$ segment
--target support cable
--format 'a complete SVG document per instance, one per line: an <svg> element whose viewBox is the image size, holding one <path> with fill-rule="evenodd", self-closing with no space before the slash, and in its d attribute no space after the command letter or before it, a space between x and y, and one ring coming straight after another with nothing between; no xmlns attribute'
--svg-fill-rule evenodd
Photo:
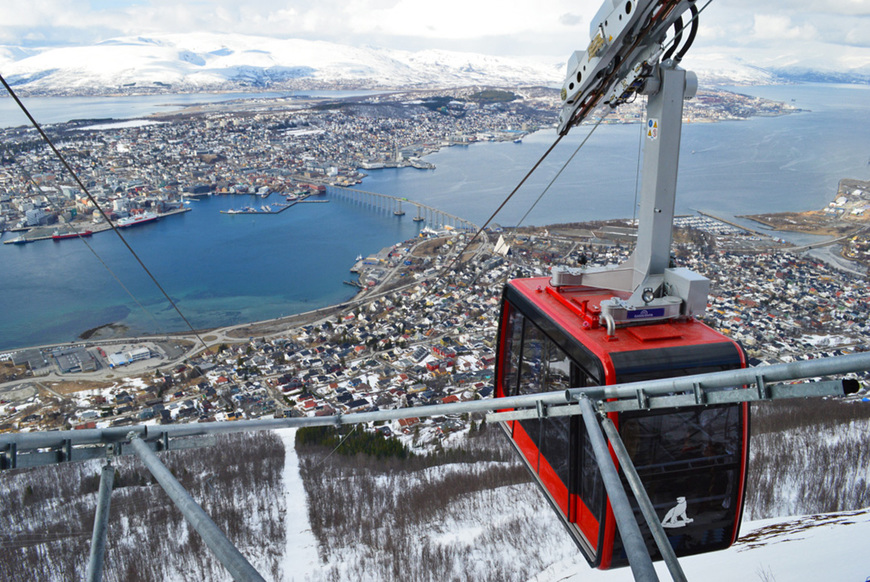
<svg viewBox="0 0 870 582"><path fill-rule="evenodd" d="M488 226L496 216L521 187L559 143L565 134L558 136L554 142L538 160L530 170L525 175L487 220L484 223L446 267L444 267L433 283L433 289L444 277L447 273L468 249L471 244Z"/></svg>
<svg viewBox="0 0 870 582"><path fill-rule="evenodd" d="M314 470L326 462L344 443L353 433L356 429L358 425L353 425L352 430L342 437L340 441L329 454L317 463L313 468Z"/></svg>
<svg viewBox="0 0 870 582"><path fill-rule="evenodd" d="M680 62L691 47L695 39L699 25L698 17L699 12L696 6L693 3L690 7L692 17L690 21L692 26L688 38L681 49L677 53L674 59L676 62Z"/></svg>
<svg viewBox="0 0 870 582"><path fill-rule="evenodd" d="M74 223L64 220L64 223L74 231L78 239L82 241L88 249L110 274L136 305L152 319L156 325L158 330L162 327L155 315L144 306L111 268L102 258L81 233ZM20 163L19 168L34 188L38 186L29 171ZM59 209L55 202L51 198L46 197L55 212L60 214ZM30 196L36 196L38 191Z"/></svg>
<svg viewBox="0 0 870 582"><path fill-rule="evenodd" d="M562 173L573 160L595 131L601 124L609 112L605 111L604 115L602 115L569 158L566 161L540 194L535 201L521 218L518 222L516 226L519 227L535 207L542 198L549 190Z"/></svg>
<svg viewBox="0 0 870 582"><path fill-rule="evenodd" d="M70 165L26 107L2 75L0 75L0 82L32 124L86 196L133 256L148 276L188 327L193 335L199 340L206 352L209 348L202 338L169 295L133 249L94 198L90 192Z"/></svg>
<svg viewBox="0 0 870 582"><path fill-rule="evenodd" d="M676 19L673 25L674 29L674 36L673 41L671 45L663 55L661 60L667 60L671 58L682 38L683 24L682 19L682 15Z"/></svg>
<svg viewBox="0 0 870 582"><path fill-rule="evenodd" d="M551 187L579 152L602 122L609 112L605 111L604 115L602 115L572 154L558 171L531 206L521 218L515 227L519 227L525 219ZM471 243L486 227L498 213L510 198L522 184L522 181L501 205L485 224L465 246L448 266L438 277L433 285L433 290L435 285L442 277L447 269L451 268L458 259L464 254ZM559 136L553 145L523 179L525 181L549 153L563 136ZM505 275L505 282L509 276L510 273ZM469 284L469 294L471 288L471 284ZM446 313L442 318L447 317Z"/></svg>
<svg viewBox="0 0 870 582"><path fill-rule="evenodd" d="M535 164L494 212L460 251L441 272L433 283L433 289L443 278L448 271L460 260L472 243L479 236L536 169L551 152L568 131L559 135L557 139ZM694 40L699 15L711 4L712 0L708 0L702 8L698 9L693 5L691 9L691 16L688 24L693 26L685 46L676 54L680 60ZM681 32L685 25L680 18L679 25L679 34L664 44L663 49L673 53L676 49L676 45L682 37ZM601 119L596 126L601 123ZM569 124L571 126L576 124Z"/></svg>

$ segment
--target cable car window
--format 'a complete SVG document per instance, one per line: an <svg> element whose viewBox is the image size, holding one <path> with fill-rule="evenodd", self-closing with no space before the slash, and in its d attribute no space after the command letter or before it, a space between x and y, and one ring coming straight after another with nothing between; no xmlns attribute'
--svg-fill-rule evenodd
<svg viewBox="0 0 870 582"><path fill-rule="evenodd" d="M742 414L740 405L724 405L684 410L653 413L624 413L620 415L620 434L677 555L686 555L726 548L731 543L735 525L734 508L741 502L738 498L742 451ZM620 540L614 539L613 565L617 565L625 559ZM651 536L644 525L642 529L651 550L655 547ZM631 500L640 521L640 514L635 502Z"/></svg>
<svg viewBox="0 0 870 582"><path fill-rule="evenodd" d="M526 319L523 327L524 333L522 341L519 393L524 394L561 390L570 388L571 361L563 351L535 325ZM567 492L569 469L569 420L563 417L520 421L522 426L563 484Z"/></svg>
<svg viewBox="0 0 870 582"><path fill-rule="evenodd" d="M595 457L590 440L587 435L585 425L579 417L578 419L580 439L579 453L580 457L578 465L579 469L577 494L591 516L599 523L603 521L604 515L606 494L598 463ZM578 510L577 522L582 519L583 510Z"/></svg>
<svg viewBox="0 0 870 582"><path fill-rule="evenodd" d="M739 406L715 407L711 406L700 409L695 409L664 414L648 414L635 416L625 412L621 417L621 435L638 471L658 471L680 466L690 461L696 462L700 459L709 464L719 464L723 462L738 462L740 453Z"/></svg>
<svg viewBox="0 0 870 582"><path fill-rule="evenodd" d="M736 346L730 342L694 345L612 353L611 357L616 375L615 383L626 383L656 379L663 377L674 377L720 371L742 367L741 355Z"/></svg>
<svg viewBox="0 0 870 582"><path fill-rule="evenodd" d="M571 361L566 354L535 325L526 319L524 330L524 336L522 342L522 361L520 375L520 394L565 390L570 387Z"/></svg>
<svg viewBox="0 0 870 582"><path fill-rule="evenodd" d="M504 361L499 363L504 367L502 379L502 393L507 396L517 395L517 388L520 354L525 317L517 310L511 307L507 316L504 352Z"/></svg>

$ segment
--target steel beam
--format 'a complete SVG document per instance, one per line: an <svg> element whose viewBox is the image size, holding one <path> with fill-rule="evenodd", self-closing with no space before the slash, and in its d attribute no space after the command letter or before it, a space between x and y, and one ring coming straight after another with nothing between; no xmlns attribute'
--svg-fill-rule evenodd
<svg viewBox="0 0 870 582"><path fill-rule="evenodd" d="M634 494L640 509L652 534L661 555L668 568L674 582L688 582L679 563L673 548L669 541L652 503L617 430L613 423L608 417L602 419L601 424L615 454L622 470Z"/></svg>
<svg viewBox="0 0 870 582"><path fill-rule="evenodd" d="M751 368L738 369L695 375L644 381L640 382L587 388L574 388L566 391L566 399L571 402L581 395L600 401L616 399L638 399L640 393L649 396L665 396L675 394L694 392L696 385L708 390L720 388L737 389L731 392L739 392L739 387L758 383L783 382L811 378L840 375L849 373L870 371L870 352L866 352L841 356ZM783 386L782 391L787 392L789 386Z"/></svg>
<svg viewBox="0 0 870 582"><path fill-rule="evenodd" d="M577 414L579 409L572 405L581 395L599 403L601 410L611 411L668 406L684 406L768 399L843 394L843 382L829 382L771 385L771 383L870 371L870 352L836 357L632 383L573 389L492 399L358 413L336 416L248 420L211 423L117 427L98 429L0 434L0 468L9 469L57 462L56 450L66 446L71 452L71 460L83 460L105 455L98 445L113 444L120 449L131 433L155 446L157 441L172 443L171 449L185 446L179 438L221 433L225 434L310 426L333 426L475 412L507 411L514 418L536 416L539 402L551 416Z"/></svg>
<svg viewBox="0 0 870 582"><path fill-rule="evenodd" d="M101 582L103 569L108 522L115 469L108 459L102 469L94 524L91 545L89 561L86 573L86 582Z"/></svg>
<svg viewBox="0 0 870 582"><path fill-rule="evenodd" d="M792 384L777 384L760 391L752 388L710 391L696 385L696 390L692 393L652 396L639 389L633 399L599 402L599 409L603 412L615 412L698 406L717 404L727 404L813 397L844 396L844 386L842 381L826 381ZM526 408L503 412L487 414L487 422L535 419L544 416L538 409ZM545 411L545 416L570 416L580 413L575 405L549 406ZM585 392L588 398L590 392L598 392L598 388L592 388Z"/></svg>
<svg viewBox="0 0 870 582"><path fill-rule="evenodd" d="M659 578L656 573L629 501L597 421L597 416L589 398L581 397L578 402L582 411L582 416L609 500L634 578L637 582L658 582Z"/></svg>

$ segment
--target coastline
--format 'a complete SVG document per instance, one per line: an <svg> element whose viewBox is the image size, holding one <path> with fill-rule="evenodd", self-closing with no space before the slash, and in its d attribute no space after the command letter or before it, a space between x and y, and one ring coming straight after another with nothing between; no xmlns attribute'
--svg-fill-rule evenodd
<svg viewBox="0 0 870 582"><path fill-rule="evenodd" d="M243 325L250 327L255 326L261 323L266 322L273 321L270 319L255 319L253 318ZM699 152L698 157L702 155L707 153L699 149L698 152ZM173 332L172 336L173 335L182 334L186 332ZM86 326L81 326L77 329L81 329L89 326L85 325ZM333 307L339 304L337 303L333 303ZM110 321L108 318L102 321ZM121 321L124 319L119 319L115 321ZM64 246L63 250L66 251L66 247ZM234 325L229 327L238 327ZM202 328L205 329L213 329L211 328ZM521 146L517 146L518 149ZM240 335L243 332L239 332ZM441 148L442 150L445 148Z"/></svg>
<svg viewBox="0 0 870 582"><path fill-rule="evenodd" d="M53 240L54 232L58 230L58 225L33 227L25 229L10 229L9 232L22 232L18 238L5 240L2 244L16 244L29 243L49 240ZM73 224L77 229L71 233L71 239L78 238L74 235L78 233L83 237L107 231L112 229L111 225L102 220L100 223L92 224L85 224L79 223ZM155 213L158 220L170 216L187 212L193 209L186 207L182 207L162 213ZM35 232L35 236L25 237L25 235ZM116 219L116 228L126 228L122 226L119 227ZM83 234L88 231L92 234Z"/></svg>
<svg viewBox="0 0 870 582"><path fill-rule="evenodd" d="M821 216L821 211L807 211L803 212L787 212L753 215L738 215L737 217L749 220L762 225L773 231L786 232L792 232L817 236L830 236L840 238L860 231L868 226L854 223L832 222L826 217Z"/></svg>

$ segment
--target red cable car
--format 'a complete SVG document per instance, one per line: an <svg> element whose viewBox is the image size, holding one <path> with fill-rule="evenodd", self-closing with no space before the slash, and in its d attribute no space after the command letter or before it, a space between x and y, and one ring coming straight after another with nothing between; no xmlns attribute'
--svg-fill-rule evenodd
<svg viewBox="0 0 870 582"><path fill-rule="evenodd" d="M685 317L610 329L598 324L601 302L629 298L630 293L583 286L552 286L549 277L511 280L504 289L496 366L496 397L696 374L745 367L745 354L737 343L694 319ZM678 557L727 548L737 537L742 512L748 456L748 407L747 403L665 410L610 413ZM589 445L582 418L575 416L501 422L511 441L590 565L605 569L628 564L594 455ZM632 498L636 516L652 557L660 558L652 538Z"/></svg>
<svg viewBox="0 0 870 582"><path fill-rule="evenodd" d="M692 98L697 90L697 78L677 65L694 39L698 12L689 0L606 1L591 23L588 49L571 57L561 95L560 136L582 121L599 101L613 108L643 93L647 100L637 237L633 255L619 266L553 270L551 278L516 279L507 283L503 295L496 364L496 398L705 373L745 367L747 360L739 344L694 319L705 311L710 280L686 269L672 268L670 257L684 98ZM676 556L683 556L727 548L736 540L742 513L748 458L749 405L734 403L666 409L655 407L609 413L659 521ZM591 442L584 419L579 416L539 416L528 419L500 421L511 441L586 559L600 569L626 565L628 560ZM635 500L629 498L651 558L662 557ZM691 32L680 50L684 12L691 12ZM667 28L674 26L674 39L665 43ZM602 462L618 463L612 449ZM617 503L623 525L627 506ZM632 541L629 553L636 556L638 549Z"/></svg>

